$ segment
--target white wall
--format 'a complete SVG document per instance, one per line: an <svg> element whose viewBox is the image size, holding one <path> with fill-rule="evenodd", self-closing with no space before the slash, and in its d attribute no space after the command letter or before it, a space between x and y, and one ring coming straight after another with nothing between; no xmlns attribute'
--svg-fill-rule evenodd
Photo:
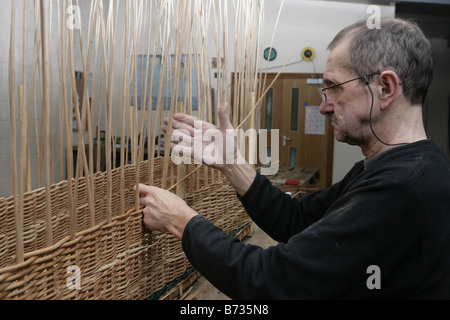
<svg viewBox="0 0 450 320"><path fill-rule="evenodd" d="M279 21L272 46L278 50L278 58L269 64L270 72L278 72L282 64L300 61L300 52L305 47L313 47L316 51L316 59L312 62L303 62L286 67L283 72L300 73L323 72L325 67L328 54L326 47L337 32L344 27L358 20L368 16L366 11L369 4L331 1L286 0ZM8 81L9 39L11 16L11 0L0 0L0 27L2 31L0 35L0 196L10 196L10 127ZM335 148L333 171L333 182L340 180L355 162L363 158L359 148L336 143ZM22 36L23 30L22 1L17 1L16 24L16 85L23 82L21 74L22 66ZM265 5L266 15L264 47L271 46L273 32L281 0L266 0ZM27 62L29 66L33 65L34 51L34 21L32 5L33 1L29 0L28 21L29 25ZM57 64L53 61L54 71L53 91L55 119L58 119L59 72L57 68ZM87 29L90 0L80 0L81 14L84 42L87 37ZM395 13L395 6L391 5L380 5L382 17L393 17ZM59 148L55 147L55 180L59 182ZM56 36L54 27L52 35L52 60L56 62ZM75 51L75 70L82 70L80 53ZM55 120L53 135L56 142L59 137L59 132L57 120ZM54 11L52 19L53 24L57 24L56 5L56 0L52 0ZM32 171L36 176L37 168L36 161L32 160ZM210 44L210 51L211 57L215 56L214 44ZM232 21L232 1L228 1L230 5L229 16ZM27 80L30 88L31 78L31 72L28 72ZM104 7L108 6L110 1L104 0ZM101 69L101 63L97 64L97 70ZM122 20L116 27L121 29ZM36 139L32 130L31 139ZM101 85L97 83L96 86L98 91ZM33 187L37 184L34 176ZM115 63L119 66L119 58ZM230 60L229 65L234 65Z"/></svg>
<svg viewBox="0 0 450 320"><path fill-rule="evenodd" d="M10 116L9 93L8 73L11 23L11 0L0 0L0 50L0 197L6 197L11 194L10 185L11 173L10 158L10 125L11 121ZM28 107L34 109L34 105L31 104L31 96L30 92L32 77L32 67L34 63L34 10L33 5L34 1L28 1L27 17L28 21L28 26L26 50L27 60L26 58L27 73L25 82L22 75L23 65L23 34L24 30L23 25L24 18L23 9L23 1L16 1L15 32L15 79L16 101L16 119L17 141L19 141L19 132L17 86L27 83L27 91ZM38 169L35 143L36 139L36 132L34 124L34 114L30 130L31 152L31 164L32 180L33 186L37 186L37 173ZM52 92L54 113L55 119L58 119L58 100L60 84L57 68L57 64L53 64L52 74L53 76L51 88ZM59 161L60 149L56 147L54 151L53 167L54 171L54 181L60 181L60 163ZM56 33L52 33L51 43L52 47L52 52L51 59L56 61ZM57 120L53 121L53 132L52 137L57 144L59 136L59 130ZM41 114L40 113L41 106L39 102L37 106L37 117L40 125ZM57 22L57 15L53 14L52 20L53 30ZM19 145L17 142L17 157L19 157ZM38 96L40 88L39 81L37 86ZM52 0L54 7L56 9L56 0Z"/></svg>

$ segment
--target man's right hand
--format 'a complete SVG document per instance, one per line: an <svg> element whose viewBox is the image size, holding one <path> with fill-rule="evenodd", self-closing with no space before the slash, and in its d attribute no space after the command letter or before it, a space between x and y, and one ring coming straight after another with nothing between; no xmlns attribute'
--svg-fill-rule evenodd
<svg viewBox="0 0 450 320"><path fill-rule="evenodd" d="M219 127L205 121L203 121L194 116L178 113L173 116L172 121L172 141L177 140L180 144L171 144L172 153L178 156L187 156L192 158L198 163L202 163L219 170L225 175L236 190L241 196L248 190L256 175L255 169L246 162L235 142L235 131L230 121L228 113L228 104L225 103L220 106L218 111L219 119ZM162 130L167 134L170 119L165 119Z"/></svg>

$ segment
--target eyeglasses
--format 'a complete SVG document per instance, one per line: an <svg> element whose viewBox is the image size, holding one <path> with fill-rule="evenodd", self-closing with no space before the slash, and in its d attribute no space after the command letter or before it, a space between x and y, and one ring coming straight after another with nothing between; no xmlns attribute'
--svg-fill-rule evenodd
<svg viewBox="0 0 450 320"><path fill-rule="evenodd" d="M369 82L367 78L376 74L381 74L378 72L358 77L341 83L337 84L324 88L318 88L318 91L321 98L323 102L325 102L327 101L327 97L324 91L329 89L337 87L347 83L350 82L361 79L365 79L366 84L370 83Z"/></svg>

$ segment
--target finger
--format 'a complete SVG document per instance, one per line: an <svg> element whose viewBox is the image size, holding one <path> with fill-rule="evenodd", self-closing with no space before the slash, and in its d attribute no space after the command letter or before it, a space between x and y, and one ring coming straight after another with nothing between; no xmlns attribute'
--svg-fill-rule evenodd
<svg viewBox="0 0 450 320"><path fill-rule="evenodd" d="M199 120L199 118L195 116L186 114L184 113L176 113L173 115L173 119L175 119L179 121L185 122L190 121L195 121Z"/></svg>
<svg viewBox="0 0 450 320"><path fill-rule="evenodd" d="M197 121L201 121L200 119L194 116L190 115L182 114L178 113L173 115L173 120L187 124L193 127L195 122Z"/></svg>
<svg viewBox="0 0 450 320"><path fill-rule="evenodd" d="M172 155L171 153L172 160L176 162L176 164L180 164L185 159L181 159L185 157L192 158L193 151L192 148L185 146L179 145L175 145L172 147L171 145L172 151Z"/></svg>
<svg viewBox="0 0 450 320"><path fill-rule="evenodd" d="M176 141L180 142L184 142L185 145L189 145L189 147L192 143L192 138L187 129L177 129L172 132L172 136L171 141L175 142Z"/></svg>
<svg viewBox="0 0 450 320"><path fill-rule="evenodd" d="M144 224L149 230L154 231L159 231L154 218L153 215L150 210L146 207L143 211L143 220Z"/></svg>
<svg viewBox="0 0 450 320"><path fill-rule="evenodd" d="M192 117L196 120L191 119L190 121L186 122L184 120L187 116L188 115L180 114L175 114L172 119L166 118L164 119L162 128L166 130L169 126L170 121L171 123L172 128L177 129L177 128L184 129L189 129L193 127L190 123L194 123L196 121L200 121L199 119L193 116Z"/></svg>
<svg viewBox="0 0 450 320"><path fill-rule="evenodd" d="M230 121L230 119L228 113L228 103L224 102L219 108L218 113L219 121L219 125L221 129L233 129L233 127Z"/></svg>
<svg viewBox="0 0 450 320"><path fill-rule="evenodd" d="M193 151L191 147L186 146L182 144L177 144L171 143L170 146L170 150L172 151L171 155L172 159L174 157L190 157L191 159Z"/></svg>
<svg viewBox="0 0 450 320"><path fill-rule="evenodd" d="M148 203L148 198L152 196L153 191L153 187L142 184L139 184L138 186L139 198L139 203L142 205L146 206ZM136 185L134 188L135 192L136 190Z"/></svg>
<svg viewBox="0 0 450 320"><path fill-rule="evenodd" d="M141 191L144 188L140 187L139 188L139 204L145 207L147 207L149 198L148 194Z"/></svg>
<svg viewBox="0 0 450 320"><path fill-rule="evenodd" d="M212 129L216 129L217 127L211 123L204 121L203 121L198 118L194 116L182 114L177 114L177 118L174 114L174 118L172 120L172 128L178 129L188 129L192 137L194 134L195 130L205 131L206 130Z"/></svg>
<svg viewBox="0 0 450 320"><path fill-rule="evenodd" d="M138 189L139 193L140 196L144 196L148 194L150 191L150 186L148 186L144 184L138 184L138 188L137 189L135 185L134 188L134 190Z"/></svg>
<svg viewBox="0 0 450 320"><path fill-rule="evenodd" d="M172 128L175 130L180 129L178 130L183 130L187 132L192 136L194 135L194 127L186 123L175 120L173 120L172 123Z"/></svg>

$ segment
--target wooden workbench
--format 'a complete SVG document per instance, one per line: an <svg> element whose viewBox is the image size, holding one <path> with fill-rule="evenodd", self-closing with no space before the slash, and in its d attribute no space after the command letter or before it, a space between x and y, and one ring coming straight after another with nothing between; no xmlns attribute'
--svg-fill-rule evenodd
<svg viewBox="0 0 450 320"><path fill-rule="evenodd" d="M270 181L277 180L284 180L288 179L299 180L299 185L289 185L278 183L273 182L273 185L277 187L286 192L290 192L293 196L297 194L302 195L321 189L316 185L320 178L320 172L319 168L288 167L280 167L278 173L274 175L270 176L266 176Z"/></svg>

